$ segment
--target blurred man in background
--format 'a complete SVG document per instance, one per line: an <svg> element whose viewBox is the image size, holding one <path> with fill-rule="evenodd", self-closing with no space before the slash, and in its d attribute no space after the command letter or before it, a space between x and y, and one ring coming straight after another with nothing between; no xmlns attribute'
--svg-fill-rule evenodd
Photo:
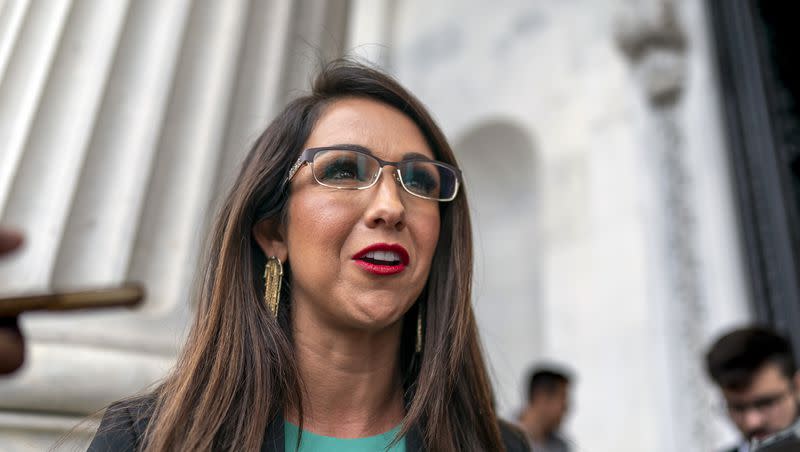
<svg viewBox="0 0 800 452"><path fill-rule="evenodd" d="M20 367L24 358L24 344L22 336L17 326L17 317L0 317L0 374L10 373ZM23 240L21 234L11 230L0 227L0 259L4 255L11 252L19 247Z"/></svg>
<svg viewBox="0 0 800 452"><path fill-rule="evenodd" d="M528 380L528 394L527 405L523 408L518 422L529 438L533 452L568 452L570 449L566 441L560 436L558 432L568 410L569 391L571 378L566 372L559 369L547 367L537 367L531 373Z"/></svg>
<svg viewBox="0 0 800 452"><path fill-rule="evenodd" d="M713 381L721 390L726 403L727 413L744 438L744 443L729 450L733 452L749 452L749 440L763 438L791 426L800 417L800 377L790 342L784 337L769 329L761 327L749 327L735 330L719 338L712 346L706 356L707 369Z"/></svg>

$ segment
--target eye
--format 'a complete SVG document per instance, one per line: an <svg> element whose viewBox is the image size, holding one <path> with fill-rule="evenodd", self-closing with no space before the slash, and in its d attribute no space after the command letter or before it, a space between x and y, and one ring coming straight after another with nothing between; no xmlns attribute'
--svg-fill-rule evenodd
<svg viewBox="0 0 800 452"><path fill-rule="evenodd" d="M320 182L334 186L341 187L358 187L367 184L373 179L377 162L368 156L351 151L334 150L320 153L314 158L314 166L315 176Z"/></svg>
<svg viewBox="0 0 800 452"><path fill-rule="evenodd" d="M403 172L401 175L404 183L408 189L420 194L427 196L437 196L439 189L439 176L436 170L435 165L423 162L410 162L403 165Z"/></svg>
<svg viewBox="0 0 800 452"><path fill-rule="evenodd" d="M772 396L770 397L766 397L759 399L755 400L752 404L756 409L763 410L775 405L780 402L781 398L780 396Z"/></svg>
<svg viewBox="0 0 800 452"><path fill-rule="evenodd" d="M345 180L360 179L359 176L358 166L354 160L342 157L340 157L333 161L328 162L322 167L321 175L324 180Z"/></svg>

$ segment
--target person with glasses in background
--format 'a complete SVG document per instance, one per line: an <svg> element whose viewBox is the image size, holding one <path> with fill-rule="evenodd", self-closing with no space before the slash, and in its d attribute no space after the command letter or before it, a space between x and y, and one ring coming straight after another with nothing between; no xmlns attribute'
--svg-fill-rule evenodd
<svg viewBox="0 0 800 452"><path fill-rule="evenodd" d="M460 171L448 142L423 105L392 78L364 65L342 60L327 65L317 77L310 94L290 102L255 142L215 221L195 301L195 320L175 368L152 393L115 404L108 409L89 450L204 451L211 450L260 451L527 451L524 434L498 419L471 303L473 257L470 215Z"/></svg>
<svg viewBox="0 0 800 452"><path fill-rule="evenodd" d="M790 427L800 418L800 376L790 342L783 336L765 327L753 326L734 330L720 337L711 347L706 355L707 370L715 384L720 388L725 401L727 414L745 439L740 446L732 448L729 452L749 452L751 440L760 440Z"/></svg>

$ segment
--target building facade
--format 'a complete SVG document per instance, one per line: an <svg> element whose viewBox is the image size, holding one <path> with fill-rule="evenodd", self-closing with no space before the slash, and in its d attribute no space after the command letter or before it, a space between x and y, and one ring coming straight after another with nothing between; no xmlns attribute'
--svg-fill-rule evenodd
<svg viewBox="0 0 800 452"><path fill-rule="evenodd" d="M208 221L250 143L285 101L305 89L319 61L351 53L391 72L429 107L449 138L464 171L476 238L475 308L501 414L512 419L522 404L525 371L534 363L549 359L569 366L578 377L567 433L581 451L708 451L733 438L713 406L715 395L703 372L701 354L711 339L724 329L754 318L721 92L711 15L702 2L679 0L571 1L567 2L419 0L174 0L168 1L0 0L0 220L26 232L29 245L18 255L0 262L0 288L17 291L144 281L149 295L144 307L134 312L25 316L22 326L31 342L26 367L0 383L0 450L42 450L110 401L145 390L171 366L191 312L191 289ZM91 436L93 425L90 420L68 435L68 445Z"/></svg>

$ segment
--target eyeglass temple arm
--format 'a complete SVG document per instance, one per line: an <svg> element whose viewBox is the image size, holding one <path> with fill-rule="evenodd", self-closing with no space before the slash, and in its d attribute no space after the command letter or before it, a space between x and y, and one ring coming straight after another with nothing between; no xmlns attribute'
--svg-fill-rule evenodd
<svg viewBox="0 0 800 452"><path fill-rule="evenodd" d="M305 156L306 155L301 155L298 159L292 166L289 171L288 175L286 179L286 183L290 182L299 169L308 161Z"/></svg>

